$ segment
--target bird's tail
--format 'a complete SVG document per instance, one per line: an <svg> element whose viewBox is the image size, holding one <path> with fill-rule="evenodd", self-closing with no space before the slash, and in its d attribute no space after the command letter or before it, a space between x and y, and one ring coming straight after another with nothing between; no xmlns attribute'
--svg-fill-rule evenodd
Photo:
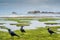
<svg viewBox="0 0 60 40"><path fill-rule="evenodd" d="M21 37L17 35L15 35L18 37Z"/></svg>

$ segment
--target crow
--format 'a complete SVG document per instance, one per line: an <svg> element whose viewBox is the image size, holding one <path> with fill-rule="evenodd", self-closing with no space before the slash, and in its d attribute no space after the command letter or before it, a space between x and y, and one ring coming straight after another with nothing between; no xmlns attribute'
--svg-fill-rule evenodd
<svg viewBox="0 0 60 40"><path fill-rule="evenodd" d="M51 36L54 32L55 34L55 32L51 30L49 28L47 29Z"/></svg>
<svg viewBox="0 0 60 40"><path fill-rule="evenodd" d="M8 31L11 36L15 36L19 37L19 36L9 29L8 30Z"/></svg>
<svg viewBox="0 0 60 40"><path fill-rule="evenodd" d="M20 31L23 33L27 32L22 28L25 26L21 26Z"/></svg>

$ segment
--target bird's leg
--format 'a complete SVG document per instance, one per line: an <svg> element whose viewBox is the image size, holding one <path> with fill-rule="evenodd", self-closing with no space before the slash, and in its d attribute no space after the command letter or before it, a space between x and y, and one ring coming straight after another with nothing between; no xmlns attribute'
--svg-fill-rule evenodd
<svg viewBox="0 0 60 40"><path fill-rule="evenodd" d="M12 37L9 38L12 40Z"/></svg>
<svg viewBox="0 0 60 40"><path fill-rule="evenodd" d="M51 33L50 36L52 35Z"/></svg>
<svg viewBox="0 0 60 40"><path fill-rule="evenodd" d="M24 35L22 32L21 35Z"/></svg>
<svg viewBox="0 0 60 40"><path fill-rule="evenodd" d="M13 40L12 36L11 39Z"/></svg>
<svg viewBox="0 0 60 40"><path fill-rule="evenodd" d="M24 36L24 33L23 34Z"/></svg>
<svg viewBox="0 0 60 40"><path fill-rule="evenodd" d="M51 37L51 34L50 35Z"/></svg>
<svg viewBox="0 0 60 40"><path fill-rule="evenodd" d="M24 33L21 34L24 35Z"/></svg>
<svg viewBox="0 0 60 40"><path fill-rule="evenodd" d="M15 37L11 36L11 39L14 40L14 38Z"/></svg>
<svg viewBox="0 0 60 40"><path fill-rule="evenodd" d="M13 40L16 40L14 38L13 36Z"/></svg>

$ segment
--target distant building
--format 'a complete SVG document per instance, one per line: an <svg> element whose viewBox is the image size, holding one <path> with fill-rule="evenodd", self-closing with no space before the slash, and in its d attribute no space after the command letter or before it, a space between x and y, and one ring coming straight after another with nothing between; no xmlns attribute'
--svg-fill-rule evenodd
<svg viewBox="0 0 60 40"><path fill-rule="evenodd" d="M16 15L18 13L15 12L13 12L11 13Z"/></svg>
<svg viewBox="0 0 60 40"><path fill-rule="evenodd" d="M49 12L43 11L40 13L55 13L53 12Z"/></svg>
<svg viewBox="0 0 60 40"><path fill-rule="evenodd" d="M30 11L27 13L34 13L32 14L39 13L40 13L40 11Z"/></svg>
<svg viewBox="0 0 60 40"><path fill-rule="evenodd" d="M34 14L39 13L55 13L53 12L49 12L45 11L39 12L41 11L29 11L28 13Z"/></svg>

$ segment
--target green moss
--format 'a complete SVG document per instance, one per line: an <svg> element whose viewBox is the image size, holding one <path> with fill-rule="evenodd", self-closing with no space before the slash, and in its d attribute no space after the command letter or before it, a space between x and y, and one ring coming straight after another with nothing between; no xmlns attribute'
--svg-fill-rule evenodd
<svg viewBox="0 0 60 40"><path fill-rule="evenodd" d="M26 34L25 32L23 36L21 32L20 31L20 30L13 31L21 37L13 37L11 38L10 34L6 32L1 32L0 30L0 39L3 40L14 40L12 39L17 40L60 40L60 34L54 34L50 36L50 35L47 30L48 27L44 28L41 27L41 28L36 29L32 30L34 29L30 30L26 30ZM57 28L60 28L59 26L55 27L49 27L52 29L50 30L57 31Z"/></svg>
<svg viewBox="0 0 60 40"><path fill-rule="evenodd" d="M23 33L20 32L20 30L13 31L21 37L11 37L9 33L7 32L1 32L0 30L0 40L60 40L60 34L54 34L50 36L50 35L47 30L47 28L52 28L50 29L56 32L57 32L57 29L60 28L60 26L52 27L46 26L48 27L42 28L43 27L36 29L32 30L34 29L28 30L25 31L27 32L23 34L25 35L22 35ZM16 24L18 26L25 25L29 25L29 21L24 21L27 20L31 20L29 19L25 18L27 19L23 19L11 18L6 18L6 20L15 21L19 23L24 23L22 24ZM54 20L58 20L60 19L50 18L40 18L39 21L45 21ZM10 24L13 25L14 25L14 24ZM22 20L23 20L23 21L22 22ZM24 24L25 23L27 24Z"/></svg>
<svg viewBox="0 0 60 40"><path fill-rule="evenodd" d="M56 20L60 20L59 18L40 18L39 21L47 21Z"/></svg>

